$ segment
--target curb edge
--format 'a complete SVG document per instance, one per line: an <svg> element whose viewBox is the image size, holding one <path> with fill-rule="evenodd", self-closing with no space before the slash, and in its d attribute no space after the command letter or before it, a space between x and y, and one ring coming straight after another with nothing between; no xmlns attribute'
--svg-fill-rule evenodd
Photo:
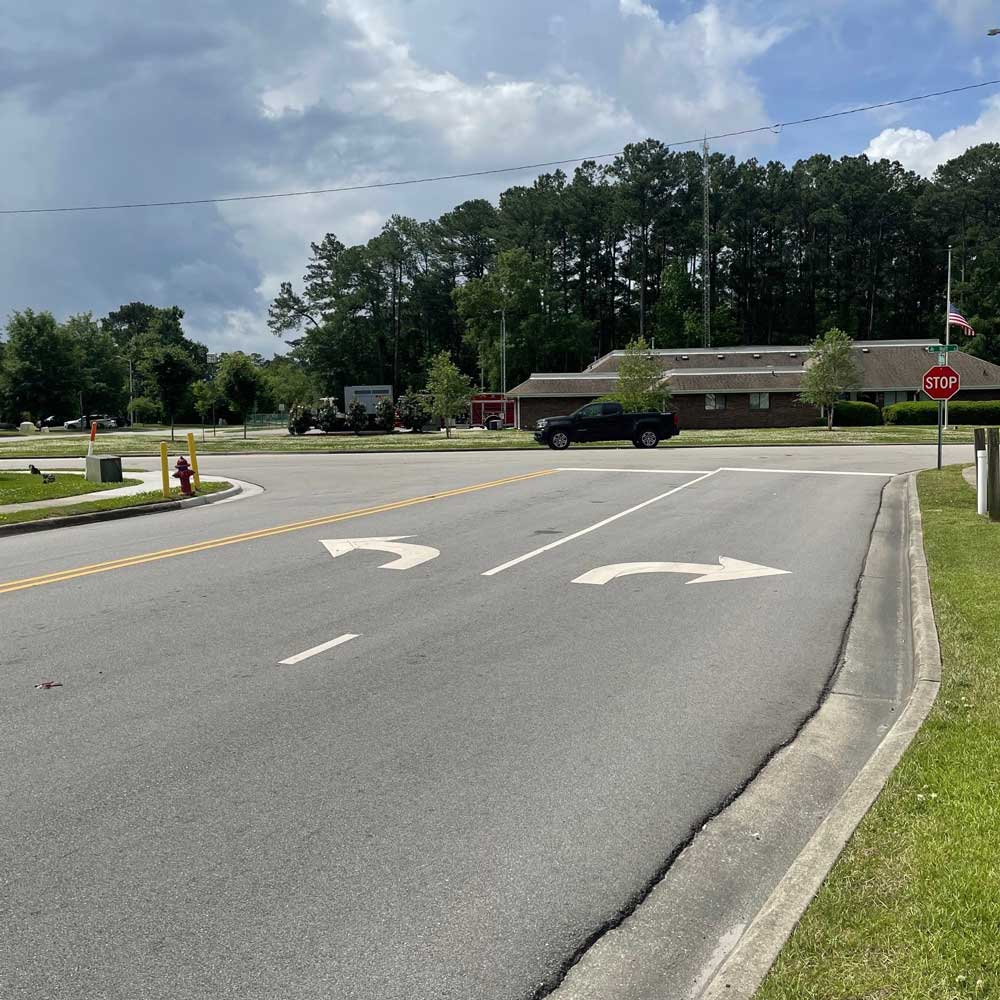
<svg viewBox="0 0 1000 1000"><path fill-rule="evenodd" d="M931 597L915 474L909 472L907 512L914 683L910 696L897 720L835 806L805 846L699 997L703 1000L751 1000L862 819L870 809L925 720L938 694L941 672L940 650Z"/></svg>
<svg viewBox="0 0 1000 1000"><path fill-rule="evenodd" d="M116 520L156 514L209 504L232 498L243 492L243 483L236 482L229 489L210 494L186 499L152 503L104 511L50 518L18 524L0 525L0 539L10 536L64 528L99 522Z"/></svg>

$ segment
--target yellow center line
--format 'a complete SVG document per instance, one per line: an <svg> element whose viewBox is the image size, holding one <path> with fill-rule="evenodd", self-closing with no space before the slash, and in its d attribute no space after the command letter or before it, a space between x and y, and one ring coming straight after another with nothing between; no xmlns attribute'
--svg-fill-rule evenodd
<svg viewBox="0 0 1000 1000"><path fill-rule="evenodd" d="M67 581L82 577L204 551L212 549L352 519L396 510L441 499L462 495L553 474L556 470L548 469L492 481L345 512L176 547L12 581L0 583L1 594Z"/></svg>

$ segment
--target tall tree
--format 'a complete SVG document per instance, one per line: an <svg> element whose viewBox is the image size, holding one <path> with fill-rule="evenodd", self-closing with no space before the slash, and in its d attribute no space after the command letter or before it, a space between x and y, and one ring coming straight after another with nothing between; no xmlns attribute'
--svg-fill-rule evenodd
<svg viewBox="0 0 1000 1000"><path fill-rule="evenodd" d="M177 414L187 397L191 385L199 374L198 368L184 349L174 344L165 344L147 351L141 359L140 370L146 384L151 390L150 394L159 402L170 424L172 442L174 439L174 427Z"/></svg>
<svg viewBox="0 0 1000 1000"><path fill-rule="evenodd" d="M65 328L59 325L51 313L26 310L12 314L6 326L7 342L3 357L3 367L0 371L0 392L7 412L17 421L27 414L32 418L58 417L76 412L83 387L77 344Z"/></svg>
<svg viewBox="0 0 1000 1000"><path fill-rule="evenodd" d="M221 394L229 400L235 410L241 414L243 419L243 438L247 438L247 429L248 415L253 411L254 405L262 389L262 376L260 370L247 355L241 352L234 352L225 355L220 362L216 377L216 382Z"/></svg>

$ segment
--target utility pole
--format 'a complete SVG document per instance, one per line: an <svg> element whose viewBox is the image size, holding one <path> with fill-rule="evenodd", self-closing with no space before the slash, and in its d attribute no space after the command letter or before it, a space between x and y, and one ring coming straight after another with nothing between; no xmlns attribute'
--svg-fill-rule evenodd
<svg viewBox="0 0 1000 1000"><path fill-rule="evenodd" d="M703 143L703 237L702 260L703 308L703 347L711 347L711 288L710 281L711 257L710 234L710 190L709 167L709 149L706 137Z"/></svg>

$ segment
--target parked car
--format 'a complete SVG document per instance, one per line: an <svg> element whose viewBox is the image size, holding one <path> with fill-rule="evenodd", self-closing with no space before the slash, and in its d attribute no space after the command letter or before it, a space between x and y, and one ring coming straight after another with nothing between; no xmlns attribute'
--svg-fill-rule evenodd
<svg viewBox="0 0 1000 1000"><path fill-rule="evenodd" d="M89 430L94 423L100 429L114 429L117 425L116 419L105 414L92 414L85 417L79 417L74 420L66 421L62 426L68 430L79 430L84 429Z"/></svg>
<svg viewBox="0 0 1000 1000"><path fill-rule="evenodd" d="M630 440L636 448L653 448L661 441L680 433L677 413L652 411L627 414L620 403L608 402L595 402L585 405L570 415L539 419L534 436L536 441L557 450L565 449L574 442Z"/></svg>
<svg viewBox="0 0 1000 1000"><path fill-rule="evenodd" d="M63 426L63 422L59 420L56 416L52 415L39 421L37 425L39 429L46 428L61 427Z"/></svg>

